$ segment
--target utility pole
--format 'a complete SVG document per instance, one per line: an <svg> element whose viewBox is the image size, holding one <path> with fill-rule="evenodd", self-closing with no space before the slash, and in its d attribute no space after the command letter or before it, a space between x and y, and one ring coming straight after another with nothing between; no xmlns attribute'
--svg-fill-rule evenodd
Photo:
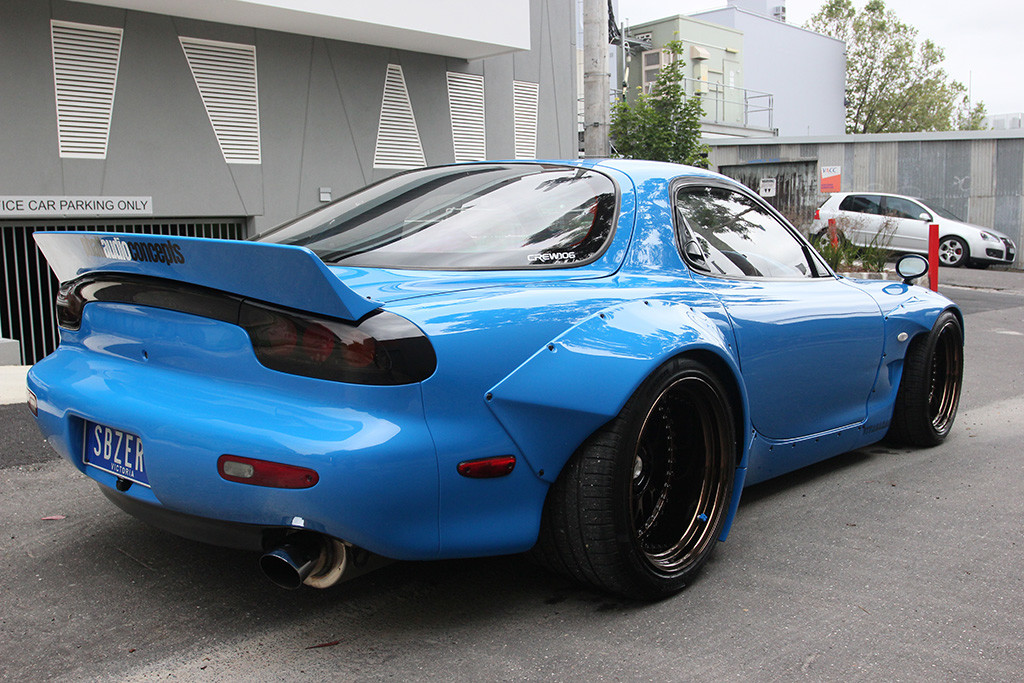
<svg viewBox="0 0 1024 683"><path fill-rule="evenodd" d="M609 153L609 144L608 137L610 113L609 98L610 88L608 27L609 23L608 6L607 0L584 0L584 153L586 157L607 157Z"/></svg>

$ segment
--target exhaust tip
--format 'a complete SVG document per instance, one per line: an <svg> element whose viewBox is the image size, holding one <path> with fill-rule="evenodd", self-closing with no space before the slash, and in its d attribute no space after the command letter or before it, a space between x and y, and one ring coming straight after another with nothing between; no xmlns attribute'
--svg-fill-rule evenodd
<svg viewBox="0 0 1024 683"><path fill-rule="evenodd" d="M318 565L322 563L324 551L320 543L316 542L308 542L304 543L294 542L282 545L262 555L259 560L259 566L268 579L278 586L290 590L298 589Z"/></svg>

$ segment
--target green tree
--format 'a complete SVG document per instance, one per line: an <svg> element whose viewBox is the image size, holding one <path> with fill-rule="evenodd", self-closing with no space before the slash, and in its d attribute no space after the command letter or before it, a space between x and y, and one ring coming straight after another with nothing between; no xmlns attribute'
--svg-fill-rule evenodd
<svg viewBox="0 0 1024 683"><path fill-rule="evenodd" d="M957 115L957 129L962 130L980 130L984 129L983 120L987 114L986 108L983 102L978 102L971 108L969 98L965 96L959 108Z"/></svg>
<svg viewBox="0 0 1024 683"><path fill-rule="evenodd" d="M846 111L846 129L848 133L873 133L979 129L985 112L983 102L971 107L964 85L950 78L942 66L944 51L931 40L917 41L917 29L904 23L880 0L869 0L862 10L857 11L850 0L828 0L808 22L807 28L843 40L847 46Z"/></svg>
<svg viewBox="0 0 1024 683"><path fill-rule="evenodd" d="M617 154L622 157L681 163L706 167L708 147L701 143L700 123L704 114L699 95L687 97L685 93L683 67L686 63L680 58L683 48L681 41L671 41L664 49L673 55L673 61L661 70L650 94L639 93L632 105L625 101L619 101L613 106L610 135Z"/></svg>

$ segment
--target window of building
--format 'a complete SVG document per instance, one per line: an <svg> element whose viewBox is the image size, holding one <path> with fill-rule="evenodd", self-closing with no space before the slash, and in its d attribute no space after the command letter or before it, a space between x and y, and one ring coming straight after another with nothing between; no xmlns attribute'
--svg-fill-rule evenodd
<svg viewBox="0 0 1024 683"><path fill-rule="evenodd" d="M261 164L261 148L255 46L181 36L179 40L226 163Z"/></svg>
<svg viewBox="0 0 1024 683"><path fill-rule="evenodd" d="M61 158L106 159L122 39L122 29L52 20L51 25L51 41L56 99L59 151Z"/></svg>

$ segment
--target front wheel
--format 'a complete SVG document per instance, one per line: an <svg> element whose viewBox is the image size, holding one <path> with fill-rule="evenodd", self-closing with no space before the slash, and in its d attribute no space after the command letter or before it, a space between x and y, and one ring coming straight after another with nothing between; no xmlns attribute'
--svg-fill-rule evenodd
<svg viewBox="0 0 1024 683"><path fill-rule="evenodd" d="M945 266L954 267L959 267L965 265L969 260L969 248L961 238L953 236L948 236L940 240L938 248L938 254L940 263Z"/></svg>
<svg viewBox="0 0 1024 683"><path fill-rule="evenodd" d="M950 431L955 418L961 393L963 370L963 336L959 319L951 312L947 311L941 314L928 334L915 337L907 351L903 372L896 399L893 417L888 435L893 442L917 446L934 446L942 442Z"/></svg>
<svg viewBox="0 0 1024 683"><path fill-rule="evenodd" d="M543 515L541 535L533 554L548 567L596 587L631 598L648 599L662 597L682 589L708 560L724 525L732 495L737 449L732 407L726 389L708 367L692 359L678 358L663 365L640 386L618 415L577 450L550 491Z"/></svg>

